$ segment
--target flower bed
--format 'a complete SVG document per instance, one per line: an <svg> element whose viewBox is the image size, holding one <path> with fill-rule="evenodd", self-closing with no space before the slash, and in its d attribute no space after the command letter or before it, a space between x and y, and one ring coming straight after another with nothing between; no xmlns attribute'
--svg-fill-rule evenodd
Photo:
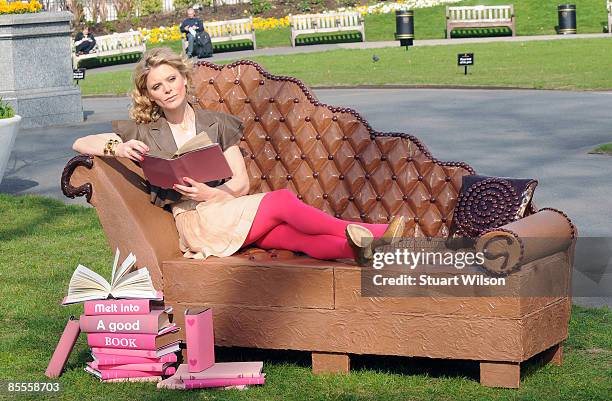
<svg viewBox="0 0 612 401"><path fill-rule="evenodd" d="M0 15L5 14L17 14L34 13L39 12L42 8L42 4L36 0L31 0L28 2L11 2L9 3L5 0L0 0Z"/></svg>
<svg viewBox="0 0 612 401"><path fill-rule="evenodd" d="M253 20L254 27L256 31L259 30L265 30L281 28L289 26L289 18L290 17L286 16L281 18L273 18L275 17L267 18L255 17Z"/></svg>
<svg viewBox="0 0 612 401"><path fill-rule="evenodd" d="M152 43L158 43L168 41L180 40L182 36L178 25L174 25L169 27L160 27L151 29L143 28L138 29L143 35L145 42ZM256 31L280 28L289 26L289 17L287 16L282 18L261 18L257 17L252 20ZM208 22L215 22L214 21L205 21Z"/></svg>
<svg viewBox="0 0 612 401"><path fill-rule="evenodd" d="M462 1L463 0L405 0L391 3L387 2L378 3L374 5L343 8L327 12L344 11L359 11L362 15L373 14L385 14L392 13L399 9L410 9L427 8L439 5L455 3Z"/></svg>
<svg viewBox="0 0 612 401"><path fill-rule="evenodd" d="M407 9L426 8L444 4L456 3L462 0L402 0L392 3L387 2L379 3L369 6L360 6L323 11L325 13L348 11L359 11L362 15L373 14L386 14L395 12L398 9ZM167 27L163 26L151 29L143 28L138 29L143 35L146 42L153 43L158 43L168 41L180 40L182 36L179 30L179 24ZM253 18L254 27L256 31L261 31L289 27L289 17L285 16L280 18L271 17L267 18L257 17ZM207 22L213 22L217 20L212 20Z"/></svg>
<svg viewBox="0 0 612 401"><path fill-rule="evenodd" d="M170 27L160 27L151 29L141 28L139 30L143 36L145 42L150 43L158 43L168 41L172 41L179 40L183 37L179 29L179 25L175 25Z"/></svg>

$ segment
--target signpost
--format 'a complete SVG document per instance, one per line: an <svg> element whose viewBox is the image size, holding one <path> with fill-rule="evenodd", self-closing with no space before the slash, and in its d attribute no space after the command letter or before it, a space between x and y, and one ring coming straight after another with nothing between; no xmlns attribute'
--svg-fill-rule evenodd
<svg viewBox="0 0 612 401"><path fill-rule="evenodd" d="M465 70L464 71L464 75L467 75L468 66L470 65L474 65L474 53L460 53L462 54L458 54L458 66L464 66Z"/></svg>
<svg viewBox="0 0 612 401"><path fill-rule="evenodd" d="M73 79L77 81L77 85L79 84L79 80L81 80L85 78L85 68L80 68L76 69L73 69Z"/></svg>

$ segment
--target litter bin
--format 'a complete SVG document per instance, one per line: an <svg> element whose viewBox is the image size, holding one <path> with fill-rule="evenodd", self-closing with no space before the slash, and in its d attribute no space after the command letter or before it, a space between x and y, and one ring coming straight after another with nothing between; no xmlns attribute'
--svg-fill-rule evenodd
<svg viewBox="0 0 612 401"><path fill-rule="evenodd" d="M406 49L413 45L414 35L414 10L396 10L396 28L395 39L400 41L400 46L406 46Z"/></svg>
<svg viewBox="0 0 612 401"><path fill-rule="evenodd" d="M568 4L563 5L558 5L558 22L559 20L558 34L576 34L577 31L576 26L576 5Z"/></svg>

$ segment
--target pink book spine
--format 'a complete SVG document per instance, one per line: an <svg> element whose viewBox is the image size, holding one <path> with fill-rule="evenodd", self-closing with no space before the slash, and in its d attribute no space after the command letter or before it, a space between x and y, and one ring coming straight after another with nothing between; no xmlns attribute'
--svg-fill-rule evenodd
<svg viewBox="0 0 612 401"><path fill-rule="evenodd" d="M104 365L100 364L96 361L93 361L90 366L96 369L103 370L129 370L140 371L155 372L159 373L164 371L164 366L167 363L149 363L131 364L109 365Z"/></svg>
<svg viewBox="0 0 612 401"><path fill-rule="evenodd" d="M85 315L127 315L146 314L150 313L150 299L126 299L116 300L112 299L110 300L97 300L85 301L84 306Z"/></svg>
<svg viewBox="0 0 612 401"><path fill-rule="evenodd" d="M154 350L145 350L129 349L125 349L102 347L95 347L91 346L91 351L96 354L106 354L120 356L132 356L148 358L156 358L158 353Z"/></svg>
<svg viewBox="0 0 612 401"><path fill-rule="evenodd" d="M108 383L117 382L161 382L162 378L161 376L150 376L146 377L140 377L122 378L110 379L102 380L105 382L110 382Z"/></svg>
<svg viewBox="0 0 612 401"><path fill-rule="evenodd" d="M183 380L186 389L192 389L212 387L220 387L242 385L258 385L265 384L265 379L264 375L259 377L237 378L213 379L195 379Z"/></svg>
<svg viewBox="0 0 612 401"><path fill-rule="evenodd" d="M145 377L154 376L159 376L161 373L157 372L133 371L131 370L99 370L102 376L102 380L121 378ZM168 367L161 375L171 375L175 373L175 367Z"/></svg>
<svg viewBox="0 0 612 401"><path fill-rule="evenodd" d="M214 335L213 326L212 309L208 308L204 310L198 309L187 309L185 312L185 336L188 360L188 368L189 372L199 372L209 368L213 365L215 360L214 351Z"/></svg>
<svg viewBox="0 0 612 401"><path fill-rule="evenodd" d="M106 347L124 349L157 350L156 341L157 334L133 334L111 333L87 333L88 345L91 347Z"/></svg>
<svg viewBox="0 0 612 401"><path fill-rule="evenodd" d="M80 320L81 331L88 333L98 333L102 332L144 334L157 334L159 330L159 316L164 311L156 310L151 313L143 315L117 315L93 316L81 315Z"/></svg>
<svg viewBox="0 0 612 401"><path fill-rule="evenodd" d="M75 319L71 316L67 323L51 358L45 373L46 376L51 378L60 376L80 333L80 328L79 321Z"/></svg>
<svg viewBox="0 0 612 401"><path fill-rule="evenodd" d="M107 354L100 354L94 353L96 359L100 365L114 365L127 364L150 363L172 363L177 362L178 359L175 353L168 354L158 358L150 358L134 356L126 356Z"/></svg>

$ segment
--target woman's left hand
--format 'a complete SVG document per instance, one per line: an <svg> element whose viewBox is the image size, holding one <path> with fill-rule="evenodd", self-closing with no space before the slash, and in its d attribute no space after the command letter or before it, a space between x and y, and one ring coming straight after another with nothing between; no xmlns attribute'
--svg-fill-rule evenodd
<svg viewBox="0 0 612 401"><path fill-rule="evenodd" d="M233 198L231 195L224 191L213 188L204 183L198 182L188 177L183 177L183 181L191 185L192 186L188 186L177 184L174 185L173 189L190 199L197 201L207 201Z"/></svg>

